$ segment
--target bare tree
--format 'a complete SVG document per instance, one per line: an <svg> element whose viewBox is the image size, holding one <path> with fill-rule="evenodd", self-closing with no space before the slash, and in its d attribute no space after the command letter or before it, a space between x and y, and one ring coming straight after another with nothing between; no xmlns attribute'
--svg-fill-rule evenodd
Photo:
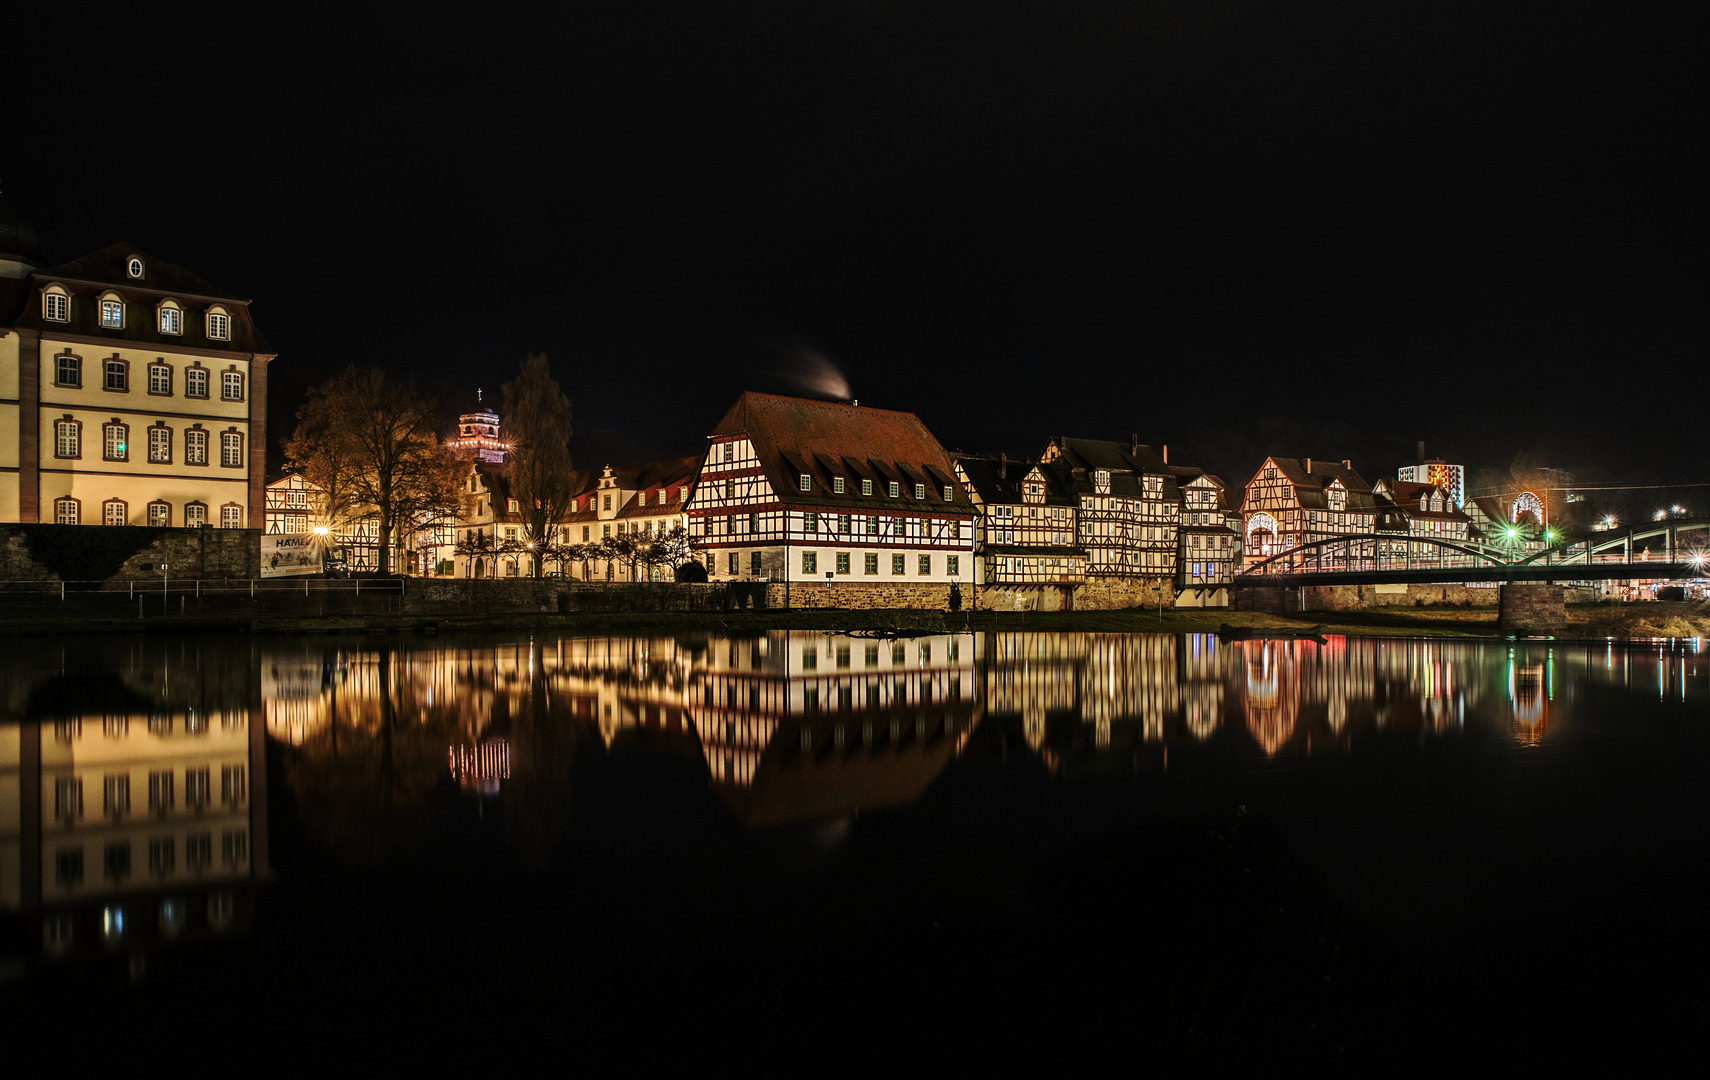
<svg viewBox="0 0 1710 1080"><path fill-rule="evenodd" d="M536 353L527 356L516 379L503 386L505 425L513 442L508 470L512 495L517 499L522 519L524 540L538 553L549 549L558 527L572 506L574 474L568 444L571 433L571 404L551 375L546 354ZM543 558L533 559L533 576L542 576Z"/></svg>
<svg viewBox="0 0 1710 1080"><path fill-rule="evenodd" d="M299 425L286 447L287 459L311 482L323 487L327 516L336 522L373 515L378 518L379 573L390 574L394 534L416 528L431 517L454 516L463 509L462 483L465 467L440 443L436 410L410 386L399 384L377 369L360 370L353 367L311 391L299 414Z"/></svg>

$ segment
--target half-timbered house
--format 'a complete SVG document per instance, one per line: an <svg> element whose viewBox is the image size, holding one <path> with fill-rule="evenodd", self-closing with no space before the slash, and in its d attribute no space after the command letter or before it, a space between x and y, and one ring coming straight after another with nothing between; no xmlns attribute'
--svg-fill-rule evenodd
<svg viewBox="0 0 1710 1080"><path fill-rule="evenodd" d="M982 590L980 606L997 609L1052 610L1073 607L1073 591L1086 579L1087 551L1076 544L1077 501L1060 469L1036 462L1012 461L1000 456L959 455L955 463L958 480L966 486L980 515L976 520L976 579Z"/></svg>
<svg viewBox="0 0 1710 1080"><path fill-rule="evenodd" d="M1176 605L1180 607L1227 607L1229 602L1229 587L1239 566L1241 547L1240 516L1231 499L1226 485L1220 478L1188 466L1171 466L1176 475L1180 502L1177 516Z"/></svg>
<svg viewBox="0 0 1710 1080"><path fill-rule="evenodd" d="M1128 443L1058 437L1049 442L1042 456L1043 465L1060 469L1077 505L1077 545L1088 550L1088 583L1104 579L1107 586L1115 582L1145 580L1154 593L1173 588L1177 551L1178 479L1163 456L1134 439ZM1141 601L1141 597L1112 594L1103 603L1122 606ZM1158 599L1148 594L1144 603Z"/></svg>
<svg viewBox="0 0 1710 1080"><path fill-rule="evenodd" d="M714 428L687 510L691 535L704 549L713 580L755 580L877 586L912 584L940 587L919 593L892 592L899 602L926 602L955 583L972 586L975 506L947 453L915 414L846 404L745 392Z"/></svg>
<svg viewBox="0 0 1710 1080"><path fill-rule="evenodd" d="M1440 548L1420 541L1426 540L1466 542L1470 537L1471 519L1456 503L1449 493L1437 485L1412 481L1379 479L1373 486L1379 536L1399 532L1409 538L1399 553L1414 559L1434 559L1442 553Z"/></svg>
<svg viewBox="0 0 1710 1080"><path fill-rule="evenodd" d="M1327 461L1322 459L1270 457L1247 483L1241 508L1244 526L1243 563L1248 566L1303 545L1350 536L1371 537L1374 533L1376 508L1371 487L1353 468L1350 461ZM1376 558L1375 541L1352 544L1328 554L1326 558L1365 560Z"/></svg>

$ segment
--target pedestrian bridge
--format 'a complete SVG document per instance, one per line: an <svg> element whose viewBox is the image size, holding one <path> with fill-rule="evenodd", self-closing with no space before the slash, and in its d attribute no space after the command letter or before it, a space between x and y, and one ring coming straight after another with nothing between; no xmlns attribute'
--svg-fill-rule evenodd
<svg viewBox="0 0 1710 1080"><path fill-rule="evenodd" d="M1321 584L1370 584L1585 581L1704 578L1710 571L1710 519L1673 519L1620 530L1607 530L1542 548L1411 536L1367 534L1345 536L1301 545L1262 559L1234 577L1235 588Z"/></svg>

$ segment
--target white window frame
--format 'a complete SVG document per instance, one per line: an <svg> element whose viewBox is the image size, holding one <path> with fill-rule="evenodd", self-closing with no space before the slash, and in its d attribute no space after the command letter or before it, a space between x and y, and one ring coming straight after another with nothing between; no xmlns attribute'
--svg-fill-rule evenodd
<svg viewBox="0 0 1710 1080"><path fill-rule="evenodd" d="M225 341L230 340L230 316L222 311L210 310L206 315L206 335L209 339Z"/></svg>
<svg viewBox="0 0 1710 1080"><path fill-rule="evenodd" d="M172 367L167 364L157 362L149 364L148 385L149 393L154 394L170 395L172 391Z"/></svg>
<svg viewBox="0 0 1710 1080"><path fill-rule="evenodd" d="M158 310L157 325L160 333L176 336L182 335L183 311L175 304L163 303Z"/></svg>
<svg viewBox="0 0 1710 1080"><path fill-rule="evenodd" d="M185 396L200 399L207 399L209 395L209 369L197 365L185 369ZM196 388L196 383L200 383L200 393Z"/></svg>
<svg viewBox="0 0 1710 1080"><path fill-rule="evenodd" d="M61 459L77 459L81 457L81 423L74 420L62 419L55 422L55 457Z"/></svg>
<svg viewBox="0 0 1710 1080"><path fill-rule="evenodd" d="M208 464L208 433L205 429L197 428L185 430L185 443L184 464L204 466Z"/></svg>
<svg viewBox="0 0 1710 1080"><path fill-rule="evenodd" d="M102 298L100 302L99 317L100 325L107 329L124 329L124 306L122 301L111 298Z"/></svg>
<svg viewBox="0 0 1710 1080"><path fill-rule="evenodd" d="M62 290L56 289L50 289L43 292L43 320L58 322L70 322L69 304L70 296Z"/></svg>
<svg viewBox="0 0 1710 1080"><path fill-rule="evenodd" d="M102 521L103 525L114 526L122 526L128 524L128 505L125 501L117 499L110 499L103 502Z"/></svg>
<svg viewBox="0 0 1710 1080"><path fill-rule="evenodd" d="M207 507L204 503L195 502L186 504L184 511L185 527L200 527L206 524Z"/></svg>
<svg viewBox="0 0 1710 1080"><path fill-rule="evenodd" d="M222 373L222 401L244 401L244 377L241 372L228 370Z"/></svg>
<svg viewBox="0 0 1710 1080"><path fill-rule="evenodd" d="M170 464L172 460L171 446L173 432L171 428L163 425L148 428L148 462L159 464Z"/></svg>
<svg viewBox="0 0 1710 1080"><path fill-rule="evenodd" d="M55 523L60 524L76 525L80 524L80 500L70 497L62 497L55 500Z"/></svg>
<svg viewBox="0 0 1710 1080"><path fill-rule="evenodd" d="M109 422L103 425L103 461L128 461L129 437L129 424Z"/></svg>
<svg viewBox="0 0 1710 1080"><path fill-rule="evenodd" d="M221 506L220 528L225 529L236 529L242 527L242 505L230 504Z"/></svg>

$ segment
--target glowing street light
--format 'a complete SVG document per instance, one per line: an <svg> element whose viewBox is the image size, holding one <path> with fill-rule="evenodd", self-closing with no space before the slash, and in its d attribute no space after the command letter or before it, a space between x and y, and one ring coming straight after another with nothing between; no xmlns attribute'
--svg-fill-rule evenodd
<svg viewBox="0 0 1710 1080"><path fill-rule="evenodd" d="M1616 527L1618 522L1615 516L1611 515L1606 515L1602 522L1604 529L1612 529Z"/></svg>
<svg viewBox="0 0 1710 1080"><path fill-rule="evenodd" d="M328 527L324 526L317 526L312 529L314 534L323 536L329 533Z"/></svg>

